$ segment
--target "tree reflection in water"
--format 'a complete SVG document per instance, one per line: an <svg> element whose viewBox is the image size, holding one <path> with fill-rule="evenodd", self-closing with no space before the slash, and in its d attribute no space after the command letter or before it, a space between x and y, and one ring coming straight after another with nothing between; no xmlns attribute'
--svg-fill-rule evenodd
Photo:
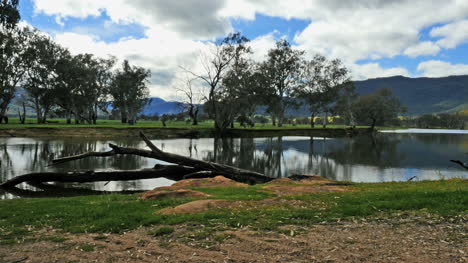
<svg viewBox="0 0 468 263"><path fill-rule="evenodd" d="M422 134L377 134L374 138L367 136L347 138L279 137L255 138L218 138L153 140L156 145L167 151L209 161L217 162L263 173L272 177L282 177L294 174L317 174L331 179L369 182L406 180L415 175L420 179L435 179L467 176L466 171L461 171L447 160L454 159L464 160L468 151L468 135ZM128 147L146 147L140 140L118 140L58 139L0 138L0 180L4 181L20 174L49 171L53 172L113 169L129 170L151 167L158 161L137 156L117 156L106 158L90 158L48 167L50 160L60 157L74 155L89 151L109 151L108 142ZM96 190L131 190L146 189L160 185L160 181L124 181L110 183L104 188L104 183L86 184L78 186ZM26 185L23 189L27 190L32 188Z"/></svg>

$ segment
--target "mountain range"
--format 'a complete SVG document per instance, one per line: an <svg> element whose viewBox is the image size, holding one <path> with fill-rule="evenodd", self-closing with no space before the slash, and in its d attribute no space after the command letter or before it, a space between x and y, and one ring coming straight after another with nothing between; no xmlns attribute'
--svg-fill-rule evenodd
<svg viewBox="0 0 468 263"><path fill-rule="evenodd" d="M468 109L468 75L452 76L440 78L410 78L401 76L397 76L385 78L378 78L355 82L356 90L359 94L367 94L381 88L389 88L400 100L408 109L407 115L418 115L428 113L457 112L463 110Z"/></svg>
<svg viewBox="0 0 468 263"><path fill-rule="evenodd" d="M419 115L429 113L456 112L463 110L468 109L468 75L452 76L440 78L410 78L401 76L397 76L384 78L378 78L361 81L355 81L356 91L361 95L371 93L378 89L387 88L391 90L400 100L402 104L406 106L408 110L406 115ZM160 98L154 97L149 105L144 108L144 115L165 114L181 113L181 109L176 102L170 101L166 101ZM286 116L309 116L308 107L304 106L296 110L292 109L287 112ZM258 113L262 113L264 107L259 107Z"/></svg>

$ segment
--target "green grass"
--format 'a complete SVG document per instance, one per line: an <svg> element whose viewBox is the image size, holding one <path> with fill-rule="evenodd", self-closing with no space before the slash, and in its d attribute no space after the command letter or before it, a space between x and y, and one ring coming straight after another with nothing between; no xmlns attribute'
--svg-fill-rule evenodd
<svg viewBox="0 0 468 263"><path fill-rule="evenodd" d="M195 199L174 199L143 201L133 195L111 195L62 198L26 199L4 200L0 201L0 244L12 244L30 235L29 229L39 229L50 227L72 233L92 232L97 233L118 233L144 226L159 226L152 235L169 235L175 230L170 225L184 224L192 226L215 227L219 226L230 227L249 226L260 229L278 229L279 226L287 224L300 225L308 225L320 222L333 222L354 218L373 218L424 214L428 214L442 218L466 216L468 211L468 180L445 180L444 181L367 184L350 184L356 191L341 193L326 193L284 197L275 197L256 186L250 186L246 188L197 188L211 195L210 199L239 200L259 200L270 198L287 200L266 206L248 206L243 208L214 210L197 214L173 215L157 215L155 211L185 203ZM299 207L295 207L288 204L299 201L303 204Z"/></svg>
<svg viewBox="0 0 468 263"><path fill-rule="evenodd" d="M96 125L82 124L66 124L66 119L49 119L55 123L37 124L36 119L28 118L25 124L20 124L18 118L9 118L9 124L1 124L0 129L34 128L80 128L85 127L96 128L164 128L161 121L137 121L136 125L123 124L118 120L98 120ZM296 125L288 124L283 124L283 128L279 128L270 123L264 124L257 123L253 128L242 128L239 123L235 123L235 128L240 129L253 129L257 130L268 129L310 129L310 125L306 124L300 124ZM204 121L199 123L199 125L194 126L184 121L166 121L166 128L185 128L206 129L215 127L213 121ZM343 128L348 126L331 124L326 127L331 129L336 128ZM316 130L323 127L320 125L316 125ZM357 128L364 128L368 126L360 126Z"/></svg>

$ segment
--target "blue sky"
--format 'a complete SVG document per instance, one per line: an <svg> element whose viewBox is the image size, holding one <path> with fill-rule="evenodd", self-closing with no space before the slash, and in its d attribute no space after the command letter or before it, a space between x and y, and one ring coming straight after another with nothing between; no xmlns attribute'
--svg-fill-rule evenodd
<svg viewBox="0 0 468 263"><path fill-rule="evenodd" d="M468 1L449 0L438 3L422 0L379 1L375 0L363 0L344 3L338 0L281 1L225 0L186 1L148 0L20 0L20 10L23 21L51 35L55 40L75 53L93 53L99 56L114 55L121 59L133 58L133 63L150 68L154 74L154 92L170 93L167 87L173 84L181 65L197 68L198 55L209 47L209 42L222 37L232 31L239 31L249 38L256 54L253 58L260 61L279 38L286 38L297 48L305 50L310 57L317 52L332 58L341 58L350 69L354 79L361 79L399 75L414 77L440 77L450 75L468 74Z"/></svg>

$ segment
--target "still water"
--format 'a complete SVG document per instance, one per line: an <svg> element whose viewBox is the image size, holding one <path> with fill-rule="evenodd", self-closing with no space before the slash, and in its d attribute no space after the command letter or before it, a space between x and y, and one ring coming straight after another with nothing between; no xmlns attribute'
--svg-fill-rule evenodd
<svg viewBox="0 0 468 263"><path fill-rule="evenodd" d="M455 178L468 178L468 173L449 161L451 159L468 161L468 134L430 134L380 133L373 137L367 136L348 138L280 137L258 138L237 138L215 139L211 138L193 139L176 139L152 140L156 145L166 151L209 161L214 161L260 172L272 177L282 177L293 174L317 174L332 179L359 182L376 182L418 180L433 180ZM77 154L88 151L109 151L108 143L112 143L128 147L146 147L140 140L103 140L68 138L64 139L12 138L0 138L0 182L19 175L34 172L50 172L148 168L163 162L136 156L120 156L105 158L88 158L51 167L46 167L52 159ZM125 191L153 189L158 186L170 185L174 182L164 179L151 179L135 181L81 184L77 185L69 184L65 185L88 189L86 193L100 193L92 191ZM37 196L29 190L39 190L27 184L21 186L23 192L13 193L0 192L0 199L22 196Z"/></svg>

